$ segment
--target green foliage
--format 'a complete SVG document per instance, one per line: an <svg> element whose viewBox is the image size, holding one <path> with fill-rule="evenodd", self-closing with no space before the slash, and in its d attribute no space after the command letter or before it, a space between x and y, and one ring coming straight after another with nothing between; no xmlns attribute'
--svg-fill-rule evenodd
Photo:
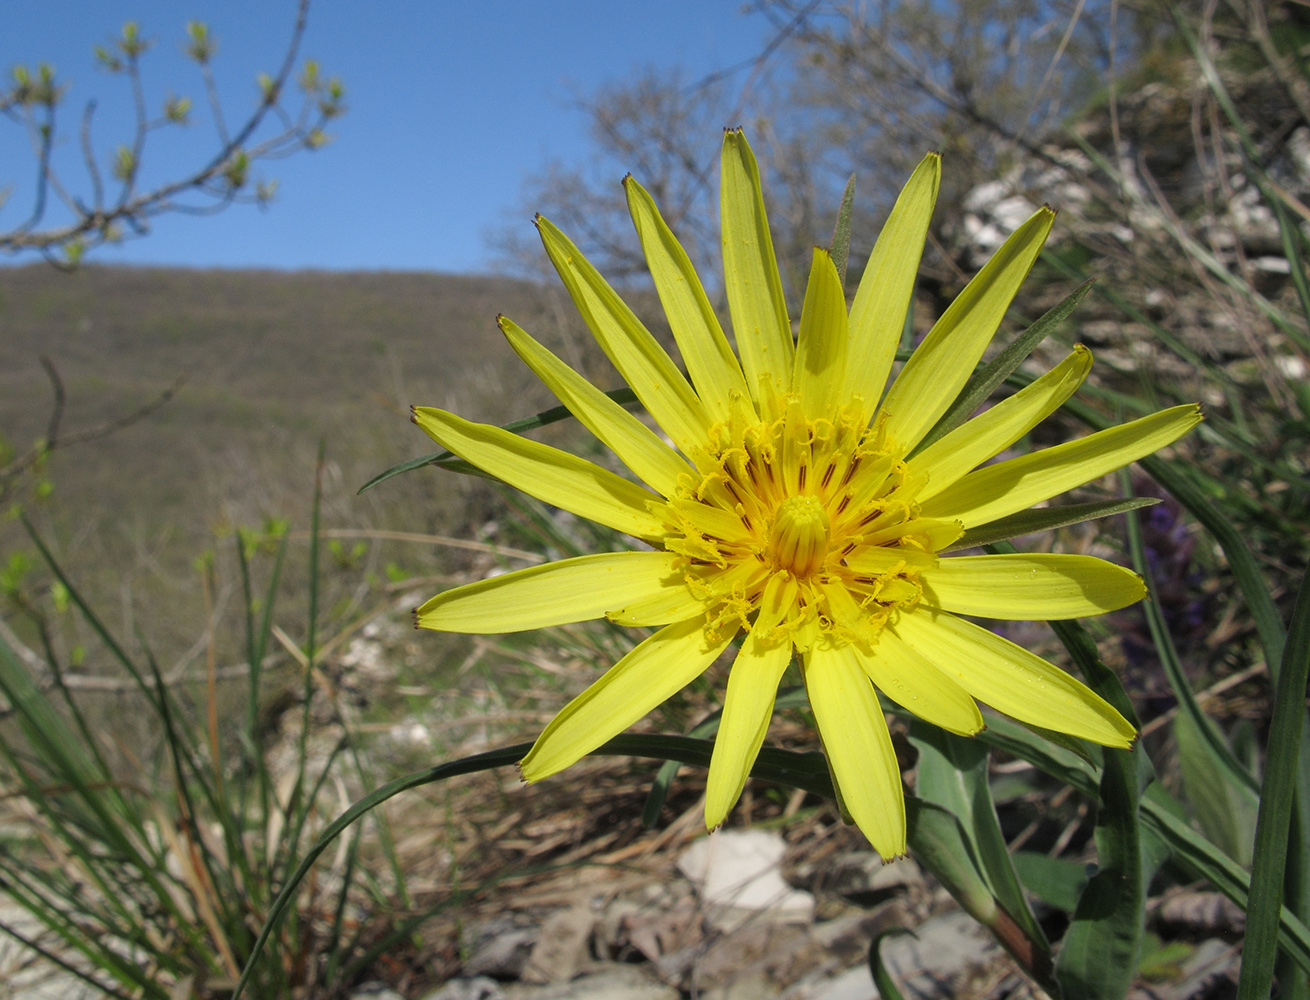
<svg viewBox="0 0 1310 1000"><path fill-rule="evenodd" d="M38 678L0 633L0 693L17 719L18 730L0 729L0 753L8 797L19 796L40 816L58 864L49 864L35 842L0 851L0 876L11 899L37 917L83 964L75 967L20 935L96 989L116 997L139 996L164 1000L188 989L207 996L234 982L244 966L260 996L285 996L297 989L332 991L345 982L364 943L343 929L351 899L376 909L380 901L365 890L373 861L363 855L359 830L350 839L343 876L304 893L304 909L254 957L252 927L263 922L278 875L297 864L310 831L324 813L323 790L352 758L359 778L359 761L341 742L322 763L312 763L305 738L300 739L289 786L273 768L259 729L260 665L267 649L286 540L286 525L281 524L259 618L251 595L252 575L243 532L235 540L247 590L246 643L250 656L248 699L235 756L220 756L216 729L197 726L147 650L143 662L128 655L71 582L39 536L31 537L56 579L50 593L58 611L72 607L134 683L163 740L160 759L135 761L138 773L128 782L117 773L53 660L51 679ZM316 654L312 624L304 650L307 699ZM15 557L10 560L11 584L19 587L32 562ZM402 872L393 865L399 896L405 896ZM212 570L212 552L197 561L204 571ZM328 913L326 929L311 927ZM258 543L251 554L263 554L268 546ZM208 713L215 718L212 685Z"/></svg>

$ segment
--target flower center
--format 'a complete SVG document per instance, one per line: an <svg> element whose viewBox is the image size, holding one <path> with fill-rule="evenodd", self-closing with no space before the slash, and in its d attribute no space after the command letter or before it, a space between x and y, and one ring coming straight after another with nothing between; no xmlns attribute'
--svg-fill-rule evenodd
<svg viewBox="0 0 1310 1000"><path fill-rule="evenodd" d="M806 579L822 567L827 556L830 530L830 520L822 502L814 496L794 496L786 499L778 507L769 533L768 548L773 563L777 568L791 572L797 579Z"/></svg>

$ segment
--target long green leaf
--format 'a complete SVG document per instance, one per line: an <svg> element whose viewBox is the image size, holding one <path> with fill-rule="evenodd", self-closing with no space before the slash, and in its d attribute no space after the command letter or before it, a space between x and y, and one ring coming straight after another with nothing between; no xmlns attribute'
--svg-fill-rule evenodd
<svg viewBox="0 0 1310 1000"><path fill-rule="evenodd" d="M887 969L881 955L881 943L889 936L909 935L915 937L913 931L907 928L894 927L879 932L873 938L869 946L868 957L869 968L879 997L883 1000L904 1000L902 993Z"/></svg>
<svg viewBox="0 0 1310 1000"><path fill-rule="evenodd" d="M643 809L642 823L648 828L655 828L672 783L682 765L677 760L667 760L657 773ZM807 702L804 686L796 686L780 690L774 701L774 711L805 706ZM699 738L713 737L717 732L721 721L722 709L716 709L688 732L688 736Z"/></svg>
<svg viewBox="0 0 1310 1000"><path fill-rule="evenodd" d="M1149 763L1140 744L1130 750L1105 749L1100 788L1100 806L1095 833L1098 869L1083 892L1056 962L1056 974L1066 1000L1119 1000L1126 995L1137 967L1144 925L1146 899L1142 840L1138 818L1139 791L1149 780ZM1093 640L1076 620L1050 623L1091 687L1136 725L1136 714L1117 676L1102 663Z"/></svg>
<svg viewBox="0 0 1310 1000"><path fill-rule="evenodd" d="M1050 905L1071 913L1076 909L1081 894L1088 882L1087 866L1075 860L1030 851L1016 851L1013 856L1013 863L1024 885L1040 899Z"/></svg>
<svg viewBox="0 0 1310 1000"><path fill-rule="evenodd" d="M940 551L947 552L997 543L1025 535L1047 531L1153 505L1160 502L1157 498L1132 498L1053 506L1022 511L969 529L961 537Z"/></svg>
<svg viewBox="0 0 1310 1000"><path fill-rule="evenodd" d="M1061 301L1045 313L969 379L953 403L914 449L914 453L919 452L965 422L970 416L991 394L1031 353L1049 335L1070 315L1095 282L1095 278L1089 278Z"/></svg>
<svg viewBox="0 0 1310 1000"><path fill-rule="evenodd" d="M430 465L438 465L456 471L481 475L481 471L458 459L450 451L441 451L395 465L371 478L357 492L357 496L395 476ZM515 433L521 433L569 418L571 414L567 408L561 405L541 412L533 416L501 425L502 429ZM630 405L638 402L635 394L630 388L624 387L606 393L612 400L621 405Z"/></svg>
<svg viewBox="0 0 1310 1000"><path fill-rule="evenodd" d="M1256 834L1253 871L1238 995L1239 1000L1255 1000L1269 996L1276 954L1278 915L1283 897L1284 865L1288 847L1288 829L1292 814L1299 758L1303 756L1301 734L1305 714L1304 701L1310 666L1310 571L1303 578L1291 619L1290 632L1277 685Z"/></svg>
<svg viewBox="0 0 1310 1000"><path fill-rule="evenodd" d="M852 219L855 185L855 176L853 173L848 179L844 189L832 239L829 245L829 252L843 286L846 278L852 227Z"/></svg>
<svg viewBox="0 0 1310 1000"><path fill-rule="evenodd" d="M1192 878L1207 881L1244 911L1248 908L1250 881L1248 874L1222 851L1194 830L1169 804L1167 796L1157 782L1148 788L1141 801L1141 814L1144 825L1150 825L1169 846L1173 853L1173 861ZM1310 929L1287 907L1283 906L1279 912L1279 945L1306 975L1310 975Z"/></svg>
<svg viewBox="0 0 1310 1000"><path fill-rule="evenodd" d="M1049 945L1026 899L998 820L988 781L989 748L982 742L954 735L916 719L910 723L910 740L920 752L916 769L919 798L938 804L957 816L981 865L982 872L994 897L1023 933L1025 953L1021 958L1030 968L1036 960L1041 966L1041 978L1049 978L1051 958Z"/></svg>
<svg viewBox="0 0 1310 1000"><path fill-rule="evenodd" d="M1236 759L1198 703L1181 665L1163 613L1147 556L1140 522L1133 512L1127 518L1129 546L1134 568L1145 582L1149 596L1142 604L1155 647L1183 716L1187 718L1208 752L1213 766L1225 782L1254 792L1257 786L1252 776ZM1126 492L1131 491L1131 480L1124 471L1120 481Z"/></svg>

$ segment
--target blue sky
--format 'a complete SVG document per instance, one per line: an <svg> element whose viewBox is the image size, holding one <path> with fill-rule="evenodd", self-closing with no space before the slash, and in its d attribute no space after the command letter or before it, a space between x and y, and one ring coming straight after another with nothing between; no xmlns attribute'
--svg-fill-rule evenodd
<svg viewBox="0 0 1310 1000"><path fill-rule="evenodd" d="M332 145L263 167L258 175L279 180L278 198L268 211L240 205L212 218L162 216L149 236L95 252L96 262L197 266L474 271L488 267L487 233L513 222L521 205L521 180L553 158L574 165L592 154L584 116L572 106L575 97L632 77L641 67L681 67L690 81L757 55L770 34L767 20L743 14L741 0L506 0L319 0L312 4L302 53L345 82L350 112L334 124ZM55 160L73 189L88 190L76 140L82 107L95 97L92 144L102 159L131 137L131 102L126 81L95 68L91 47L109 42L130 18L156 43L143 61L147 100L153 115L171 90L197 104L190 127L153 133L143 161L147 177L177 177L216 147L198 71L179 51L187 20L204 20L220 43L214 65L229 122L248 114L256 99L255 74L275 71L290 36L295 0L49 0L0 3L0 70L49 61L70 88L61 110L63 142ZM0 228L13 228L30 211L34 160L20 128L0 119L0 187L10 194L0 213Z"/></svg>

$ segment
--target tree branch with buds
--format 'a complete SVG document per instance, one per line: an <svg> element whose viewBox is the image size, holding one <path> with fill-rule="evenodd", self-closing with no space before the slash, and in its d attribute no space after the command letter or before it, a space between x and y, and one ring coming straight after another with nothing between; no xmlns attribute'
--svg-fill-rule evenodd
<svg viewBox="0 0 1310 1000"><path fill-rule="evenodd" d="M275 194L277 182L253 180L255 164L322 147L330 140L325 127L345 111L344 89L338 77L324 78L316 61L305 59L294 72L307 22L309 0L299 0L293 30L277 74L258 75L259 102L235 131L228 128L212 67L218 44L205 23L190 21L183 51L199 68L218 147L187 174L147 189L140 187L141 170L151 137L158 131L191 123L193 101L170 92L156 117L148 109L141 68L142 58L153 43L130 20L112 43L93 50L100 68L128 78L136 122L129 140L118 145L107 163L95 153L91 137L97 104L90 100L82 111L79 135L84 175L75 185L59 174L51 160L58 138L57 119L66 90L48 64L14 67L9 88L0 92L0 114L25 131L37 165L32 206L22 223L0 231L0 250L13 254L34 251L60 267L76 266L86 252L104 244L148 233L152 218L169 213L214 214L235 203L267 204ZM67 217L49 221L56 204Z"/></svg>

